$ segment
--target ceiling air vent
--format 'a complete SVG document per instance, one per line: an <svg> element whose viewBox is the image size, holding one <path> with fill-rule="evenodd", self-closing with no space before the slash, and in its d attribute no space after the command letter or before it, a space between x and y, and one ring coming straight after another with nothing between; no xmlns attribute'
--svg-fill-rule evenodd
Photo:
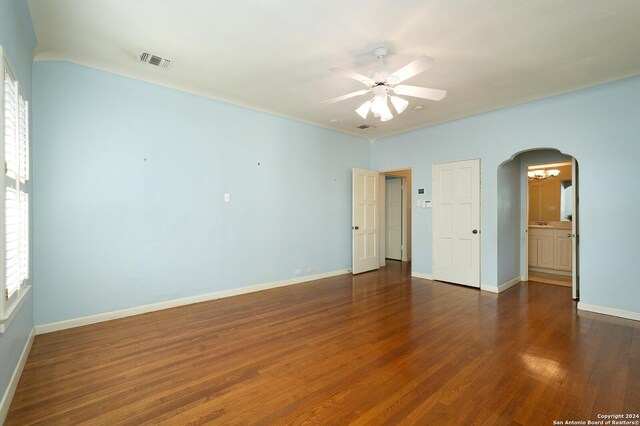
<svg viewBox="0 0 640 426"><path fill-rule="evenodd" d="M138 60L141 62L147 63L154 66L164 69L168 69L172 63L172 60L155 55L145 51L141 50L138 55Z"/></svg>
<svg viewBox="0 0 640 426"><path fill-rule="evenodd" d="M364 130L372 128L375 128L375 126L363 124L356 127L359 129Z"/></svg>

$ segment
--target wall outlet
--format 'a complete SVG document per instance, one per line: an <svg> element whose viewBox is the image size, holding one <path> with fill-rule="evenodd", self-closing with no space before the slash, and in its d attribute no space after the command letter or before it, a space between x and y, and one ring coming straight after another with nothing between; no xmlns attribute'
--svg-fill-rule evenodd
<svg viewBox="0 0 640 426"><path fill-rule="evenodd" d="M226 203L230 202L230 195L229 193L225 193L224 196L224 202Z"/></svg>
<svg viewBox="0 0 640 426"><path fill-rule="evenodd" d="M297 268L294 270L294 274L297 275L301 274L302 270L301 268Z"/></svg>
<svg viewBox="0 0 640 426"><path fill-rule="evenodd" d="M315 272L315 266L308 266L307 271L307 272L312 273L310 272Z"/></svg>

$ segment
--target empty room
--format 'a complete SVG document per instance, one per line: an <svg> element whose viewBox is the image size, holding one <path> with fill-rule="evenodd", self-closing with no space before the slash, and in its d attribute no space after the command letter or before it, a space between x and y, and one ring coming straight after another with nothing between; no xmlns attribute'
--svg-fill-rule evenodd
<svg viewBox="0 0 640 426"><path fill-rule="evenodd" d="M0 114L4 193L0 200L0 288L0 425L274 424L541 425L640 425L640 227L628 223L640 217L640 7L637 0L481 1L389 1L1 0L0 5Z"/></svg>

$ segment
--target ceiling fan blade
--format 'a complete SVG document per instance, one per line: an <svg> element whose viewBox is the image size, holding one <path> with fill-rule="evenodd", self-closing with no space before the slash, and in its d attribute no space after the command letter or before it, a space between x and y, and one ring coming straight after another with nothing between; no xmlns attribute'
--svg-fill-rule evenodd
<svg viewBox="0 0 640 426"><path fill-rule="evenodd" d="M342 67L331 67L330 70L337 72L345 76L353 79L359 81L369 87L372 87L375 82L370 78L366 76L346 68Z"/></svg>
<svg viewBox="0 0 640 426"><path fill-rule="evenodd" d="M354 97L358 96L363 95L371 91L371 89L364 89L362 90L361 90L344 95L334 98L321 102L321 104L329 104L334 103Z"/></svg>
<svg viewBox="0 0 640 426"><path fill-rule="evenodd" d="M434 89L415 86L403 85L398 85L392 88L392 89L396 94L421 98L438 101L442 99L446 96L447 92L446 90Z"/></svg>
<svg viewBox="0 0 640 426"><path fill-rule="evenodd" d="M433 66L435 60L428 56L421 56L393 73L388 77L394 79L393 84L397 84L414 76L420 73Z"/></svg>

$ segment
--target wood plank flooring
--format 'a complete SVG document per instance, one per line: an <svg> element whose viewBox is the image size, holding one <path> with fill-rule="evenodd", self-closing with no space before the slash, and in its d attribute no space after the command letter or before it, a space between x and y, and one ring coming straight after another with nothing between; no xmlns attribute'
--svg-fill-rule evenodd
<svg viewBox="0 0 640 426"><path fill-rule="evenodd" d="M188 306L37 336L8 415L6 425L275 424L382 424L458 425L469 424L552 425L554 420L598 420L597 414L640 413L640 322L576 311L570 288L534 283L521 283L498 295L464 287L409 277L407 265L391 261L386 268L354 277L347 275L225 299Z"/></svg>

